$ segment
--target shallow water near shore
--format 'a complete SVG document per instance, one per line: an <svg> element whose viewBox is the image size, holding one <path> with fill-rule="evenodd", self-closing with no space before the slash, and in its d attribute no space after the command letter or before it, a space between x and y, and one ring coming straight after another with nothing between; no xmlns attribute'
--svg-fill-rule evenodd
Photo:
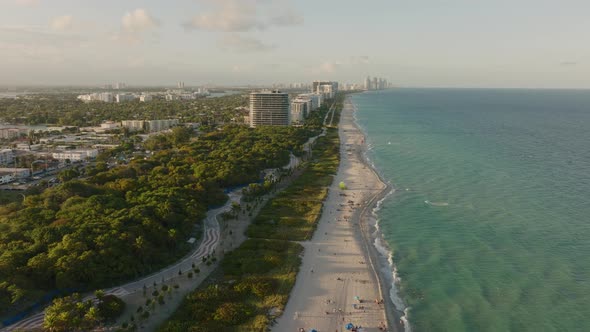
<svg viewBox="0 0 590 332"><path fill-rule="evenodd" d="M396 187L396 192L385 199L376 213L379 219L379 228L393 253L393 262L401 279L401 297L410 308L409 319L413 331L587 331L590 323L590 203L590 91L519 90L403 89L353 94L358 124L367 135L368 156L384 179Z"/></svg>

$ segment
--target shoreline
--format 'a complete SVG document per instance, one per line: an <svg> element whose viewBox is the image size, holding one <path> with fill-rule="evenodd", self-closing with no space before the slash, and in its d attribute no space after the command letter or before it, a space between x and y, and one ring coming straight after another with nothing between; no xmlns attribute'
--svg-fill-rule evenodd
<svg viewBox="0 0 590 332"><path fill-rule="evenodd" d="M376 248L375 241L379 241L383 244L387 245L378 227L378 220L375 214L375 209L390 195L394 194L396 190L392 185L384 180L381 175L375 168L368 158L367 153L369 149L366 133L360 127L354 114L358 110L349 96L344 103L352 104L353 126L360 132L363 137L363 143L359 152L357 150L358 158L373 174L384 187L379 193L375 194L371 200L364 205L360 215L360 224L366 251L370 258L373 271L378 281L380 289L380 293L384 295L385 313L387 318L388 326L391 331L398 331L402 332L406 331L406 326L400 323L402 318L407 319L405 309L401 309L396 307L391 298L391 291L397 292L399 289L392 289L393 285L395 281L392 268L388 261L388 258ZM384 275L385 272L391 273L391 276Z"/></svg>
<svg viewBox="0 0 590 332"><path fill-rule="evenodd" d="M379 257L373 244L368 219L373 208L391 189L361 155L366 151L365 136L355 122L353 105L348 96L343 106L338 127L340 142L340 163L338 171L329 187L329 193L323 203L323 211L312 239L300 243L304 248L300 270L284 311L272 327L272 331L291 331L316 329L320 331L344 331L346 324L351 323L366 332L381 331L385 328L389 331L403 331L390 300L388 289L390 285L384 280L379 272ZM340 188L340 182L345 182L345 189Z"/></svg>

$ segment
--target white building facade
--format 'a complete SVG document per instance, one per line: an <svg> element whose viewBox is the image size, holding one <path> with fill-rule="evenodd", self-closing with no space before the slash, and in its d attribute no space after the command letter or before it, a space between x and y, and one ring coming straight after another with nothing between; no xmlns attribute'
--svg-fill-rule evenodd
<svg viewBox="0 0 590 332"><path fill-rule="evenodd" d="M123 102L132 101L136 99L136 98L134 95L130 94L117 94L116 97L116 102L119 103Z"/></svg>
<svg viewBox="0 0 590 332"><path fill-rule="evenodd" d="M129 130L134 131L140 131L145 129L145 121L143 120L125 120L121 122L122 127L128 128Z"/></svg>
<svg viewBox="0 0 590 332"><path fill-rule="evenodd" d="M299 125L303 124L304 121L307 116L307 111L308 103L303 101L294 100L291 104L290 113L290 125Z"/></svg>
<svg viewBox="0 0 590 332"><path fill-rule="evenodd" d="M52 158L62 161L66 160L75 161L79 161L83 160L96 158L98 155L98 149L87 149L83 150L75 150L52 153Z"/></svg>
<svg viewBox="0 0 590 332"><path fill-rule="evenodd" d="M12 163L14 159L14 154L12 150L10 149L4 149L0 150L0 164L4 164L6 165Z"/></svg>
<svg viewBox="0 0 590 332"><path fill-rule="evenodd" d="M142 102L149 102L153 100L153 97L150 95L143 94L139 97L141 103Z"/></svg>
<svg viewBox="0 0 590 332"><path fill-rule="evenodd" d="M250 126L254 128L258 126L285 126L289 125L289 94L274 90L272 91L254 92L250 94Z"/></svg>
<svg viewBox="0 0 590 332"><path fill-rule="evenodd" d="M145 121L146 125L146 129L151 132L156 132L166 130L179 125L179 120L177 119L166 119L164 120L149 120Z"/></svg>

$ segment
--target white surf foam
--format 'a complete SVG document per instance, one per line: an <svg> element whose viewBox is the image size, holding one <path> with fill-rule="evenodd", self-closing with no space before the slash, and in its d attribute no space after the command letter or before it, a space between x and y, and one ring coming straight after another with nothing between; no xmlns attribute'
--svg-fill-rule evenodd
<svg viewBox="0 0 590 332"><path fill-rule="evenodd" d="M427 199L424 203L431 206L440 207L449 206L449 203L447 202L431 202L428 200Z"/></svg>
<svg viewBox="0 0 590 332"><path fill-rule="evenodd" d="M409 318L409 309L411 308L407 307L409 308L404 309L404 314L400 319L404 327L404 331L407 332L411 332L411 327L409 323L408 316Z"/></svg>
<svg viewBox="0 0 590 332"><path fill-rule="evenodd" d="M389 297L396 309L404 313L400 319L404 326L405 332L412 332L408 318L408 307L406 307L399 293L399 288L401 280L399 276L393 260L393 253L384 239L380 229L380 220L378 217L378 213L381 209L383 202L396 191L392 186L390 191L376 203L372 210L372 215L375 220L374 226L376 231L372 234L374 239L373 244L379 254L379 271L391 285L389 292ZM357 110L355 104L355 111L353 114L354 121L365 137L366 141L366 148L363 154L363 158L382 179L384 178L367 154L373 149L373 146L365 134L366 130L359 125L356 112Z"/></svg>

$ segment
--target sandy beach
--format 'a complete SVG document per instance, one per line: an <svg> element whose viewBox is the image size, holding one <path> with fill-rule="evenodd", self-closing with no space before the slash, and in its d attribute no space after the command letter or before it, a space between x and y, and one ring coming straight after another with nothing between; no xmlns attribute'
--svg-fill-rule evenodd
<svg viewBox="0 0 590 332"><path fill-rule="evenodd" d="M362 327L362 331L397 331L393 309L389 302L387 290L389 285L382 286L377 271L375 250L370 243L368 220L367 214L374 205L389 189L379 178L373 170L364 163L363 152L366 147L363 134L354 124L352 104L347 100L342 111L339 131L341 142L341 161L337 175L332 184L316 231L311 241L301 242L305 249L301 268L284 313L272 328L273 331L299 331L302 327L306 332L315 329L320 332L329 331L345 331L348 323ZM340 181L347 185L345 191L339 188Z"/></svg>

